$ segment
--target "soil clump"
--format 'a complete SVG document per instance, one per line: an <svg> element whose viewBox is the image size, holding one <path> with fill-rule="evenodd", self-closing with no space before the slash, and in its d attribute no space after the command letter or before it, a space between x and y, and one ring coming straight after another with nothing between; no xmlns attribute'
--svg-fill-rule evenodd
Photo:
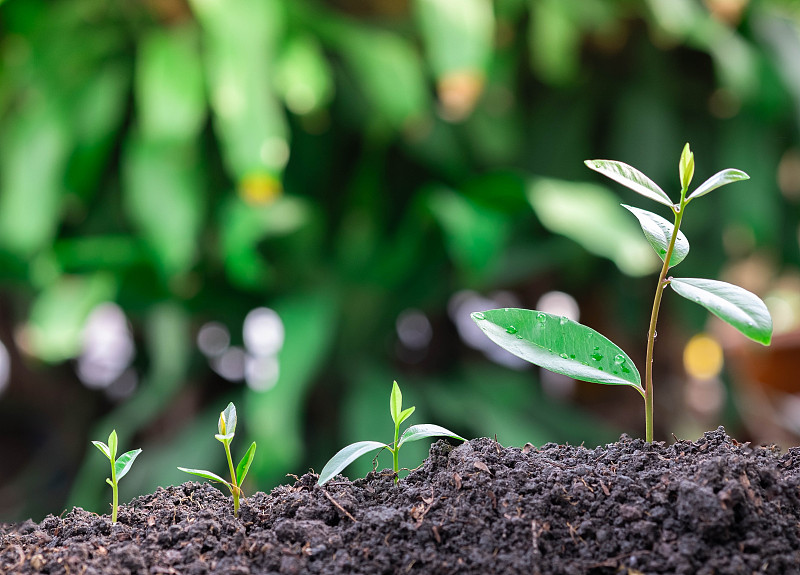
<svg viewBox="0 0 800 575"><path fill-rule="evenodd" d="M491 439L478 439L453 447L441 440L433 445L425 463L395 485L391 471L377 472L352 482L339 476L321 488L313 474L243 500L239 519L233 516L231 498L208 484L190 483L161 489L120 506L118 522L76 508L62 517L49 516L42 521L0 526L0 573L19 574L147 575L264 574L517 574L728 574L755 573L800 574L800 447L781 454L776 448L754 447L734 441L720 428L695 442L649 443L623 435L619 442L596 448L548 444L542 447L504 448Z"/></svg>

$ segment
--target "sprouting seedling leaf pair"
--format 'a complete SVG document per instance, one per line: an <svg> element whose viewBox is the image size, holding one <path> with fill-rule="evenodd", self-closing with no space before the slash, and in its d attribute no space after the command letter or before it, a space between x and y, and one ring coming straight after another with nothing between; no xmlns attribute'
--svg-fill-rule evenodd
<svg viewBox="0 0 800 575"><path fill-rule="evenodd" d="M719 280L667 277L668 270L683 261L689 253L689 243L685 235L679 230L686 208L690 202L724 185L750 178L746 173L735 169L721 170L689 194L695 163L694 156L687 143L679 160L680 200L676 203L655 183L636 169L622 162L607 160L589 160L585 162L588 167L652 200L669 207L673 214L674 224L654 213L623 204L638 220L646 238L663 262L656 289L648 333L645 382L643 387L640 374L627 354L609 340L594 330L564 317L560 318L541 311L506 308L473 313L472 318L491 340L519 357L546 369L577 379L595 383L631 386L641 394L645 403L646 441L653 442L653 393L652 364L657 320L664 288L668 285L679 295L701 305L751 339L764 345L770 344L772 333L772 320L764 303L756 296L740 287Z"/></svg>
<svg viewBox="0 0 800 575"><path fill-rule="evenodd" d="M379 449L388 449L393 455L393 470L395 474L395 482L398 482L399 462L398 454L402 444L430 437L451 437L465 442L464 438L447 429L437 425L429 424L423 424L410 426L400 435L399 430L400 426L416 410L413 406L406 409L402 409L402 394L396 380L393 385L390 397L390 413L395 426L393 444L386 444L376 441L360 441L349 445L343 448L328 461L319 475L318 484L323 485L353 462L362 456Z"/></svg>
<svg viewBox="0 0 800 575"><path fill-rule="evenodd" d="M235 431L237 423L237 415L235 405L231 402L220 415L218 423L218 433L214 437L223 444L225 451L231 477L230 482L210 471L178 467L181 471L226 485L232 494L234 505L234 515L238 517L240 498L244 496L241 487L253 461L257 443L252 443L234 470L230 448L230 444L235 435Z"/></svg>
<svg viewBox="0 0 800 575"><path fill-rule="evenodd" d="M109 460L111 465L111 477L105 480L112 488L112 523L117 523L118 501L118 482L127 474L136 458L143 450L137 449L126 452L117 458L118 439L115 429L110 433L107 444L99 441L92 441L93 445L99 449Z"/></svg>

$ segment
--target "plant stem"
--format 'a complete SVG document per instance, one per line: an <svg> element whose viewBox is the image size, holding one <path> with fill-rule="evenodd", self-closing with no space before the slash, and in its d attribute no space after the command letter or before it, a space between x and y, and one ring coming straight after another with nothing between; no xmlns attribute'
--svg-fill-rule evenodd
<svg viewBox="0 0 800 575"><path fill-rule="evenodd" d="M657 321L663 292L667 284L666 277L670 266L670 262L686 203L685 198L686 188L681 191L681 200L678 208L672 207L675 217L674 227L659 277L649 324L646 361L645 388L644 398L645 404L646 434L646 441L651 443L654 439L653 426L653 380L652 367Z"/></svg>
<svg viewBox="0 0 800 575"><path fill-rule="evenodd" d="M232 494L234 506L234 516L238 517L239 504L240 490L237 483L237 479L233 465L229 442L223 442L229 466L229 469L232 481L230 488Z"/></svg>
<svg viewBox="0 0 800 575"><path fill-rule="evenodd" d="M112 494L112 524L117 523L118 499L118 488L116 474L115 463L113 459L111 461L111 472Z"/></svg>
<svg viewBox="0 0 800 575"><path fill-rule="evenodd" d="M392 451L393 459L393 469L395 476L395 483L399 482L399 450L398 446L399 434L399 422L395 427L395 431L393 447Z"/></svg>

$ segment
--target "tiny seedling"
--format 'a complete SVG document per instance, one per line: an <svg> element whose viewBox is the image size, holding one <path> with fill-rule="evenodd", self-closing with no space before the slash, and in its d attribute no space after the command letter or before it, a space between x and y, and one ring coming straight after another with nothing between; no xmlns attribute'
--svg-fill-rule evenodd
<svg viewBox="0 0 800 575"><path fill-rule="evenodd" d="M407 428L400 436L399 427L415 410L414 406L402 410L402 395L396 380L392 388L390 399L390 413L395 425L394 440L392 444L386 444L376 441L361 441L348 445L335 454L326 464L320 474L317 484L322 485L328 481L361 456L379 449L387 449L393 454L393 468L396 483L398 481L399 463L398 455L401 447L404 443L415 441L428 437L451 437L465 442L464 438L447 429L437 425L427 424L414 425Z"/></svg>
<svg viewBox="0 0 800 575"><path fill-rule="evenodd" d="M252 443L234 471L230 448L230 444L234 436L237 423L237 415L235 405L231 402L220 415L218 423L218 434L215 434L215 438L222 443L224 447L231 476L230 482L209 471L203 470L178 467L181 471L226 485L232 494L234 506L234 516L238 517L240 498L244 496L241 487L252 463L257 443Z"/></svg>
<svg viewBox="0 0 800 575"><path fill-rule="evenodd" d="M687 143L679 160L680 200L675 205L663 190L638 170L622 162L607 160L589 160L585 162L588 167L648 198L669 207L673 215L674 223L648 211L621 204L637 218L646 238L663 262L656 289L648 332L644 388L638 370L625 352L596 331L565 317L557 317L541 311L507 308L472 313L471 317L491 340L517 356L546 369L577 379L595 383L631 386L642 395L645 407L646 441L653 442L653 389L652 366L657 319L664 290L668 285L679 295L701 305L751 339L768 346L772 336L772 320L766 306L758 297L738 286L711 279L667 277L668 270L682 261L689 252L689 241L679 229L687 206L692 201L724 185L749 178L744 172L734 169L720 171L687 195L694 173L694 156Z"/></svg>
<svg viewBox="0 0 800 575"><path fill-rule="evenodd" d="M113 429L108 438L108 444L98 441L91 441L109 460L111 465L111 478L107 478L106 481L112 488L112 523L117 523L118 501L118 481L127 474L136 458L143 450L137 449L126 452L117 459L116 457L118 442L116 431Z"/></svg>

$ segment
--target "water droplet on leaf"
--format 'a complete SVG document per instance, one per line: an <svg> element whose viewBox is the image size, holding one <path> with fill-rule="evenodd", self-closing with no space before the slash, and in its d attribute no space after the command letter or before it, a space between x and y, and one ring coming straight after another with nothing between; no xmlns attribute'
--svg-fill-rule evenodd
<svg viewBox="0 0 800 575"><path fill-rule="evenodd" d="M567 324L568 322L568 318L564 316L563 315L560 319L560 325L563 326Z"/></svg>
<svg viewBox="0 0 800 575"><path fill-rule="evenodd" d="M479 320L484 320L485 318L484 314L481 312L476 312L472 314L474 319Z"/></svg>
<svg viewBox="0 0 800 575"><path fill-rule="evenodd" d="M625 363L626 359L624 355L622 354L617 354L614 358L614 363L617 365L622 365Z"/></svg>
<svg viewBox="0 0 800 575"><path fill-rule="evenodd" d="M517 333L517 329L515 326L511 325L506 328L506 332L510 334L515 334Z"/></svg>
<svg viewBox="0 0 800 575"><path fill-rule="evenodd" d="M560 357L564 359L568 359L569 357L566 353L562 353L561 352Z"/></svg>
<svg viewBox="0 0 800 575"><path fill-rule="evenodd" d="M593 352L590 356L593 360L598 361L602 360L603 359L603 355L599 352L599 346L595 346Z"/></svg>
<svg viewBox="0 0 800 575"><path fill-rule="evenodd" d="M547 314L543 313L544 312L539 312L537 315L537 320L540 324L544 325L546 323L547 319Z"/></svg>

